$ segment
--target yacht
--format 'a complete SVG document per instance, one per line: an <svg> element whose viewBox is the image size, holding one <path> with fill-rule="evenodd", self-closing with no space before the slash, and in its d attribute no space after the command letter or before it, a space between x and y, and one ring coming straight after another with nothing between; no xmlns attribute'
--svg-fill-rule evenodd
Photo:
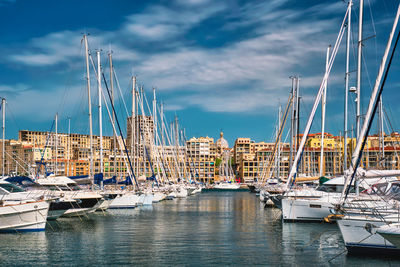
<svg viewBox="0 0 400 267"><path fill-rule="evenodd" d="M46 178L41 178L36 180L37 183L42 186L47 190L52 191L53 196L59 197L62 201L69 201L70 207L62 216L67 217L82 216L95 211L101 205L104 200L102 195L95 191L89 190L84 190L78 186L76 182L69 178L65 176L49 176Z"/></svg>
<svg viewBox="0 0 400 267"><path fill-rule="evenodd" d="M333 178L319 186L315 189L309 188L298 190L294 190L287 193L281 200L282 206L282 217L284 221L323 221L325 217L331 215L331 209L333 209L335 204L339 203L343 189L345 180L343 176L339 177ZM349 197L351 199L359 195L358 192L363 191L370 187L372 184L381 183L386 184L387 181L394 180L397 178L390 177L383 179L375 179L363 180L357 190L354 184L351 188Z"/></svg>
<svg viewBox="0 0 400 267"><path fill-rule="evenodd" d="M227 190L236 190L240 188L240 185L235 183L220 183L216 185L215 184L214 189Z"/></svg>
<svg viewBox="0 0 400 267"><path fill-rule="evenodd" d="M46 200L43 198L38 198L12 199L8 197L14 193L24 192L22 189L10 183L4 181L0 181L0 232L16 232L39 231L45 230L46 222L51 200Z"/></svg>

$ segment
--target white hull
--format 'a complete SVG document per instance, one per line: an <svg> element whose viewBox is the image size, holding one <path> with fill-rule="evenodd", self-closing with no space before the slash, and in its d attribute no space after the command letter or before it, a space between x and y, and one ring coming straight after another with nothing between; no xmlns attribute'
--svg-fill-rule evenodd
<svg viewBox="0 0 400 267"><path fill-rule="evenodd" d="M113 201L115 199L107 199L105 200L100 204L96 210L99 211L103 211L107 210Z"/></svg>
<svg viewBox="0 0 400 267"><path fill-rule="evenodd" d="M392 252L400 253L400 249L396 249L394 245L377 233L375 229L386 224L380 221L372 221L368 219L358 218L346 218L336 221L342 234L345 245L349 252L354 252L373 251L371 250L379 251Z"/></svg>
<svg viewBox="0 0 400 267"><path fill-rule="evenodd" d="M139 196L136 195L132 193L126 193L124 194L119 196L114 199L111 203L109 207L109 209L126 209L133 208L137 207L139 200Z"/></svg>
<svg viewBox="0 0 400 267"><path fill-rule="evenodd" d="M282 198L282 216L284 221L323 221L325 217L331 214L330 209L334 207L330 202L324 201L321 199L300 199Z"/></svg>
<svg viewBox="0 0 400 267"><path fill-rule="evenodd" d="M222 183L220 184L219 184L215 186L214 185L214 189L231 190L236 190L240 188L240 185L236 184Z"/></svg>
<svg viewBox="0 0 400 267"><path fill-rule="evenodd" d="M193 195L199 193L203 192L202 191L202 188L196 188L192 193Z"/></svg>
<svg viewBox="0 0 400 267"><path fill-rule="evenodd" d="M52 210L54 211L49 211L48 213L47 220L55 220L62 216L63 215L64 215L67 210Z"/></svg>
<svg viewBox="0 0 400 267"><path fill-rule="evenodd" d="M0 231L12 232L29 231L41 231L45 230L46 223L49 207L49 202L45 201L39 201L37 202L32 202L12 205L0 206Z"/></svg>
<svg viewBox="0 0 400 267"><path fill-rule="evenodd" d="M154 192L153 201L152 199L153 203L157 203L162 201L165 200L166 196L164 193L160 192L156 192L155 194Z"/></svg>
<svg viewBox="0 0 400 267"><path fill-rule="evenodd" d="M179 198L186 198L188 195L188 191L186 189L182 188L181 187L177 193L176 192L176 197Z"/></svg>
<svg viewBox="0 0 400 267"><path fill-rule="evenodd" d="M154 196L153 194L145 194L144 200L143 201L143 205L147 206L152 205Z"/></svg>
<svg viewBox="0 0 400 267"><path fill-rule="evenodd" d="M75 209L70 209L65 212L62 216L63 217L76 217L85 216L90 213L94 212L97 209L91 208L73 208Z"/></svg>
<svg viewBox="0 0 400 267"><path fill-rule="evenodd" d="M400 248L400 226L397 222L396 224L389 225L385 225L377 229L377 233L383 237L395 246L397 247L395 248Z"/></svg>

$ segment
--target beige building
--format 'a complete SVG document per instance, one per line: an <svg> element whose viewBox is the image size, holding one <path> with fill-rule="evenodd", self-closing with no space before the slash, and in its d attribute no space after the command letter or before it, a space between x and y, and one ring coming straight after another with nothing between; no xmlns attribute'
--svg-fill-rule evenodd
<svg viewBox="0 0 400 267"><path fill-rule="evenodd" d="M213 138L207 137L202 137L196 138L194 137L186 142L187 150L187 164L192 172L195 172L196 180L198 180L207 183L214 183L215 173L216 145Z"/></svg>
<svg viewBox="0 0 400 267"><path fill-rule="evenodd" d="M281 144L281 156L279 164L279 172L277 170L278 167L272 159L274 143L256 143L247 138L238 138L235 143L234 152L235 163L237 161L237 174L241 181L248 183L255 181L253 180L275 177L279 173L279 177L285 179L288 177L290 165L289 163L290 155L289 143ZM361 166L364 168L375 168L400 169L400 160L398 150L400 150L400 134L394 133L389 136L384 136L384 157L382 157L382 149L379 145L379 137L375 135L368 137L366 149L364 151ZM324 140L324 155L323 159L322 172L324 176L332 177L343 173L343 162L344 140L340 137L335 137L326 132ZM302 160L298 169L298 177L319 177L321 150L321 134L310 134L306 143L302 156ZM355 147L356 139L347 139L349 160Z"/></svg>

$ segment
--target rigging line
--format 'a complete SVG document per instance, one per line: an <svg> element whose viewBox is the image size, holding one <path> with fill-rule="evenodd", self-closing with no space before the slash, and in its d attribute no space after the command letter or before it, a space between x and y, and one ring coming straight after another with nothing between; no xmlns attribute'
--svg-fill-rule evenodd
<svg viewBox="0 0 400 267"><path fill-rule="evenodd" d="M134 177L135 183L138 189L139 189L139 187L135 174L133 170L132 164L130 159L125 141L119 122L117 115L115 111L114 105L111 104L112 108L113 111L115 116L115 120L117 123L118 128L120 133L121 139L122 137L122 142L124 146L126 155L128 160L132 175ZM103 80L106 87L108 96L109 96L109 99L112 103L112 99L111 95L104 73L102 73Z"/></svg>
<svg viewBox="0 0 400 267"><path fill-rule="evenodd" d="M30 174L31 174L30 171L23 167L24 166L20 164L17 159L21 160L22 162L28 166L28 169L30 169L29 165L14 152L12 152L12 154L9 153L5 151L5 152L8 156L10 158L15 161L15 163L19 166L26 172ZM15 158L11 156L15 156L17 158Z"/></svg>
<svg viewBox="0 0 400 267"><path fill-rule="evenodd" d="M369 120L367 130L364 137L361 148L360 152L361 152L358 156L355 166L353 166L353 170L352 176L350 181L350 185L354 179L356 172L361 160L362 156L362 152L364 149L366 142L368 138L367 138L371 128L373 120L375 116L379 101L375 101L372 114L371 115L371 119ZM390 70L391 64L396 50L400 35L400 31L398 31L397 34L396 41L392 50L390 58L385 71L384 77L382 82L376 99L380 99L381 97L384 85L385 85L389 70ZM346 189L346 194L344 200L345 201L346 200L350 190L350 186ZM400 9L400 4L399 7Z"/></svg>
<svg viewBox="0 0 400 267"><path fill-rule="evenodd" d="M7 102L6 100L7 114L11 114L9 115L11 116L13 121L17 127L18 129L22 129L22 128L18 123L11 108L10 109L10 105Z"/></svg>
<svg viewBox="0 0 400 267"><path fill-rule="evenodd" d="M395 132L392 125L391 120L390 120L385 108L383 108L383 109L386 119L385 121L387 129L393 133ZM392 145L394 149L395 153L396 160L397 159L399 158L398 154L397 147L400 143L398 138L395 137L395 141Z"/></svg>
<svg viewBox="0 0 400 267"><path fill-rule="evenodd" d="M290 187L291 180L297 170L297 165L299 162L302 152L304 148L307 137L313 123L315 114L320 102L322 95L323 89L326 84L334 62L345 30L345 22L347 18L349 10L348 6L343 20L334 46L329 61L328 67L325 72L314 102L313 107L309 116L309 119L306 126L304 130L303 136L300 143L295 157L290 170L286 185L287 189Z"/></svg>
<svg viewBox="0 0 400 267"><path fill-rule="evenodd" d="M119 80L117 76L117 74L114 67L113 66L113 71L114 77L116 81L117 87L119 91L119 93L123 103L123 105L125 109L127 116L129 116L129 114L126 103L124 99L120 85Z"/></svg>
<svg viewBox="0 0 400 267"><path fill-rule="evenodd" d="M355 33L354 28L356 27L353 25L357 23L351 23L351 41L352 45L351 47L353 51L352 56L353 54L353 62L357 62L357 58L356 57L357 53L356 49L358 46L358 36L356 39L354 35ZM357 11L356 13L354 9L352 9L352 18L356 18L354 19L358 20L358 16ZM356 43L357 41L357 45Z"/></svg>
<svg viewBox="0 0 400 267"><path fill-rule="evenodd" d="M287 116L289 112L290 109L291 111L291 105L295 97L291 94L288 100L287 105L285 109L285 113L284 113L281 125L278 126L280 127L279 132L277 138L276 138L272 154L268 165L266 169L263 168L263 172L261 173L262 183L263 184L265 183L268 176L270 175L272 162L273 163L278 144L282 135L283 130L286 123ZM263 166L267 162L263 161ZM268 178L272 178L272 174L271 172L271 177Z"/></svg>
<svg viewBox="0 0 400 267"><path fill-rule="evenodd" d="M42 152L41 150L41 157L39 165L37 171L36 175L37 179L39 175L40 166L43 165L45 169L45 172L47 172L46 164L44 162L44 155L47 148L48 144L51 134L52 131L55 123L55 120L53 120L52 123L50 131L49 131L46 139L46 143L44 148Z"/></svg>
<svg viewBox="0 0 400 267"><path fill-rule="evenodd" d="M57 111L61 114L63 114L66 103L67 97L66 97L68 92L71 88L72 80L71 78L73 75L72 71L70 71L67 76L65 80L65 86L63 94L63 97L61 97L60 102L58 106L59 110ZM83 49L83 43L81 42L78 54L81 55ZM71 65L70 66L71 68Z"/></svg>
<svg viewBox="0 0 400 267"><path fill-rule="evenodd" d="M372 1L368 0L368 3L369 11L371 19L373 31L375 36L377 36L376 28L371 6L371 2ZM378 53L377 37L374 38L375 46L375 60L376 66L379 66Z"/></svg>

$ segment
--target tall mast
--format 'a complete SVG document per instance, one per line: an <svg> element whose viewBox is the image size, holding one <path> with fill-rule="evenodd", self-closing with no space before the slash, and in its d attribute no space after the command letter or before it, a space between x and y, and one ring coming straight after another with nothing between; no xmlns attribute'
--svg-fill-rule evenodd
<svg viewBox="0 0 400 267"><path fill-rule="evenodd" d="M281 149L280 134L279 132L281 127L281 109L281 105L279 105L278 112L278 125L277 132L278 146L277 161L277 167L276 175L279 180L280 174L280 162L281 158L280 157L281 153Z"/></svg>
<svg viewBox="0 0 400 267"><path fill-rule="evenodd" d="M113 77L113 68L112 55L112 51L110 50L108 55L109 59L110 69L110 78L111 96L112 106L114 106L114 96ZM114 172L115 177L116 175L116 144L116 135L114 131L113 132L113 146L114 162L113 166ZM113 111L112 118L112 124L115 125L115 115Z"/></svg>
<svg viewBox="0 0 400 267"><path fill-rule="evenodd" d="M362 41L363 20L363 6L364 0L360 0L359 15L359 20L358 39L358 43L357 74L357 100L356 121L356 133L357 133L356 137L358 138L360 133L361 113L361 82L362 60L362 45L363 39Z"/></svg>
<svg viewBox="0 0 400 267"><path fill-rule="evenodd" d="M343 139L344 143L343 148L344 156L343 169L343 173L347 168L347 164L348 146L347 142L348 136L348 104L349 82L349 78L350 74L349 69L349 56L350 50L351 28L351 14L352 0L350 0L348 4L349 6L349 11L347 23L347 30L346 51L346 63L345 84L345 94L344 115L344 137Z"/></svg>
<svg viewBox="0 0 400 267"><path fill-rule="evenodd" d="M165 125L164 124L164 116L163 103L161 103L160 105L160 109L161 125L161 137L162 145L165 146L164 130Z"/></svg>
<svg viewBox="0 0 400 267"><path fill-rule="evenodd" d="M93 178L93 136L92 121L91 100L90 80L89 63L89 50L88 45L87 36L85 33L83 37L84 39L85 48L86 68L87 89L88 95L88 101L89 121L90 141L90 163L89 174L89 178Z"/></svg>
<svg viewBox="0 0 400 267"><path fill-rule="evenodd" d="M137 86L135 86L134 96L133 96L135 99L135 113L138 118L137 120L136 118L134 122L135 140L135 148L134 146L136 160L137 172L138 174L139 172L139 162L140 164L139 157L139 144L140 138L139 131L139 116L138 116L139 110L139 91Z"/></svg>
<svg viewBox="0 0 400 267"><path fill-rule="evenodd" d="M384 124L383 108L382 97L380 97L379 102L379 136L380 146L379 144L380 150L380 161L383 168L385 165L385 160L384 162L385 157L384 140L384 127L383 122Z"/></svg>
<svg viewBox="0 0 400 267"><path fill-rule="evenodd" d="M144 131L146 118L145 117L145 113L143 108L144 98L144 94L143 85L141 86L140 99L141 113L142 122L143 127L141 127L141 122L138 122L139 126L140 130L139 128L138 134L141 135L142 145L142 151L143 171L142 175L146 175L146 167L147 163L146 156L146 143Z"/></svg>
<svg viewBox="0 0 400 267"><path fill-rule="evenodd" d="M290 144L289 161L289 169L291 168L293 160L293 145L294 128L295 108L295 77L293 76L291 76L292 84L291 92L292 96L292 112L291 117L290 136Z"/></svg>
<svg viewBox="0 0 400 267"><path fill-rule="evenodd" d="M57 167L58 151L58 113L56 113L55 118L55 169L54 169L55 171L55 175L57 175Z"/></svg>
<svg viewBox="0 0 400 267"><path fill-rule="evenodd" d="M97 61L98 87L98 107L99 125L100 153L100 173L103 173L103 142L102 123L102 97L101 78L101 64L100 51L97 51Z"/></svg>
<svg viewBox="0 0 400 267"><path fill-rule="evenodd" d="M296 151L298 150L299 142L300 123L300 84L300 79L298 75L296 78L296 119L295 130L296 128L295 135L295 145Z"/></svg>
<svg viewBox="0 0 400 267"><path fill-rule="evenodd" d="M156 105L156 90L157 89L153 88L153 126L154 142L157 147L157 143L158 143L156 139L157 133L157 122Z"/></svg>
<svg viewBox="0 0 400 267"><path fill-rule="evenodd" d="M344 186L342 193L342 199L340 203L341 205L346 198L347 197L343 197L348 191L348 187L352 180L355 174L349 174L358 168L357 164L361 162L359 158L363 148L364 140L367 136L367 132L370 125L369 124L374 112L375 107L374 107L378 97L380 97L382 92L381 81L385 71L386 62L389 55L390 49L392 45L393 38L395 34L400 15L400 4L399 4L392 28L389 37L381 63L379 69L378 73L370 99L364 121L363 126L360 133L360 138L358 138L356 146L352 155L352 159L350 171L345 177L346 178ZM391 56L389 63L392 59ZM385 76L384 80L387 78Z"/></svg>
<svg viewBox="0 0 400 267"><path fill-rule="evenodd" d="M68 135L67 154L68 152L67 159L67 177L69 174L70 165L69 167L70 160L70 140L71 142L70 138L71 140L70 133L70 117L68 117Z"/></svg>
<svg viewBox="0 0 400 267"><path fill-rule="evenodd" d="M6 99L4 98L2 98L2 162L2 176L4 179L5 171L5 109Z"/></svg>
<svg viewBox="0 0 400 267"><path fill-rule="evenodd" d="M324 163L324 145L325 125L325 121L326 103L327 85L327 81L324 86L323 93L321 100L321 114L322 116L321 121L322 119L321 126L321 141L320 158L320 162L319 177L323 176L324 172L324 167L323 169ZM328 71L329 63L330 50L331 46L328 46L327 50L326 59L326 67L325 72L327 72Z"/></svg>
<svg viewBox="0 0 400 267"><path fill-rule="evenodd" d="M136 103L136 91L135 93L136 85L136 77L134 76L132 76L132 100L131 119L131 157L133 158L134 166L139 163L137 162L136 161L136 153L134 153L134 146L136 138L135 126L136 118L135 120L136 113L135 115Z"/></svg>

